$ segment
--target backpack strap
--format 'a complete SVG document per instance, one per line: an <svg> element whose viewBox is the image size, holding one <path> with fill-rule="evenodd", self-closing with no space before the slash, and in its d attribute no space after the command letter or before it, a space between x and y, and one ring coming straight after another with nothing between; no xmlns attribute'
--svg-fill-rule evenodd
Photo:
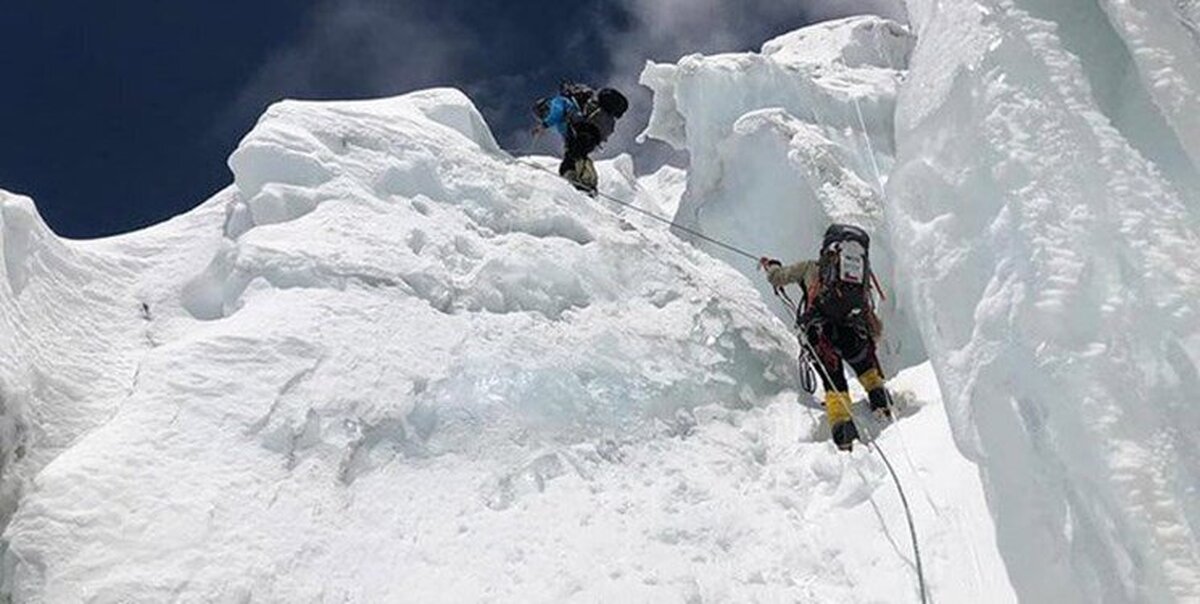
<svg viewBox="0 0 1200 604"><path fill-rule="evenodd" d="M870 271L870 279L876 291L879 293L881 300L886 301L888 299L884 292L884 291L874 271Z"/></svg>

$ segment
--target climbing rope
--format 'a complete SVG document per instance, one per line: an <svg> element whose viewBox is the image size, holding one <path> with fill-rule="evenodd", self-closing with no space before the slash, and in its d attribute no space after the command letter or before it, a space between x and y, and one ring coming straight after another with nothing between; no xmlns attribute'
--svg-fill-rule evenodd
<svg viewBox="0 0 1200 604"><path fill-rule="evenodd" d="M682 225L667 218L605 193L596 190L596 196L630 209L662 223L666 224L677 230L688 234L699 239L706 241L721 248L754 261L758 261L759 257L737 247ZM538 164L517 159L517 162L557 177L561 177L558 173Z"/></svg>
<svg viewBox="0 0 1200 604"><path fill-rule="evenodd" d="M899 495L906 517L911 539L918 581L918 586L922 604L927 604L927 590L916 529L910 506L903 486L887 456L868 427L851 414L851 419L860 435L864 434L868 437L864 442L869 448L875 451L883 462L889 473ZM798 342L811 359L824 380L825 385L833 382L804 331L800 328L797 332ZM776 295L794 317L798 311L798 308L784 290L777 290Z"/></svg>
<svg viewBox="0 0 1200 604"><path fill-rule="evenodd" d="M912 543L921 602L927 604L927 591L917 534L910 506L901 482L890 461L875 438L866 427L852 416L851 420L859 432L868 436L864 443L878 454L888 471L897 490L904 509ZM607 194L596 191L597 196L627 208L738 255L757 261L759 257L737 247L706 235L630 203ZM807 335L802 331L798 331L798 340L817 368L827 383L832 383L815 350L807 340ZM776 293L793 317L799 308L784 291L778 290ZM543 166L514 157L515 162L538 170L557 177L561 175Z"/></svg>
<svg viewBox="0 0 1200 604"><path fill-rule="evenodd" d="M903 485L884 451L868 428L851 414L851 419L860 435L866 435L865 445L876 452L886 467L899 495L904 510L912 544L921 603L927 604L927 590L917 533L911 510ZM758 261L760 257L732 245L679 224L669 219L597 190L594 195L632 210L687 234L754 261ZM852 96L860 128L866 141L868 156L881 197L886 201L882 177L858 99ZM827 384L833 382L803 330L797 330L798 342L808 357L816 367ZM774 292L790 313L794 318L800 307L780 288ZM544 166L514 158L516 162L555 176L561 176ZM882 298L886 297L876 277L872 275L875 287ZM814 116L819 123L823 121L813 105ZM529 144L530 151L536 142L540 130Z"/></svg>

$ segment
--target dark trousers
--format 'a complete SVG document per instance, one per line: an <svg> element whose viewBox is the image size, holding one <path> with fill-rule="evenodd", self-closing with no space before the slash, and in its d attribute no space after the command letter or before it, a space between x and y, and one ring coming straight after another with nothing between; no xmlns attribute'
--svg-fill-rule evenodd
<svg viewBox="0 0 1200 604"><path fill-rule="evenodd" d="M844 372L844 364L849 364L858 376L862 376L873 370L880 371L880 367L876 354L875 344L865 328L825 321L812 321L806 332L806 336L813 347L824 370L820 376L826 392L848 392L848 385Z"/></svg>
<svg viewBox="0 0 1200 604"><path fill-rule="evenodd" d="M570 172L576 169L577 162L582 159L587 159L589 154L595 150L599 144L597 137L587 129L574 127L569 130L564 140L564 157L559 169L560 175L565 176Z"/></svg>

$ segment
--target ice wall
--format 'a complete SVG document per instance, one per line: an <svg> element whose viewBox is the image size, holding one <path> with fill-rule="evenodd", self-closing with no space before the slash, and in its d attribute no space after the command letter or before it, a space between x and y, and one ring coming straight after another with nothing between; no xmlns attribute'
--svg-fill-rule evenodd
<svg viewBox="0 0 1200 604"><path fill-rule="evenodd" d="M6 526L17 502L38 470L81 435L102 421L126 394L128 381L135 369L135 358L124 353L137 345L141 327L135 299L120 299L119 294L132 280L132 274L121 263L60 240L45 226L30 199L0 191L0 430L0 531Z"/></svg>
<svg viewBox="0 0 1200 604"><path fill-rule="evenodd" d="M882 182L893 160L892 113L914 40L906 27L879 17L864 16L814 25L767 42L760 53L684 57L677 65L648 64L640 81L654 91L654 110L645 136L656 137L690 153L687 188L677 215L678 222L757 254L775 256L785 261L812 258L830 221L858 223L874 235L872 263L888 289L899 286L890 235L884 221ZM924 352L910 315L897 295L889 297L881 307L887 330L882 346L884 364L891 369L923 360ZM753 261L701 242L697 243L752 278L768 301L774 298Z"/></svg>
<svg viewBox="0 0 1200 604"><path fill-rule="evenodd" d="M1125 74L1133 85L1142 89L1152 97L1162 118L1170 125L1172 131L1159 137L1155 144L1169 147L1173 153L1177 144L1186 152L1175 156L1173 163L1190 160L1190 166L1170 168L1186 173L1178 176L1187 190L1187 200L1192 204L1193 216L1200 215L1200 191L1200 178L1195 174L1200 168L1200 27L1200 3L1193 0L1104 0L1100 5L1122 43L1115 45L1130 57L1136 66L1137 74ZM1162 164L1168 161L1150 157ZM1089 56L1080 54L1085 62Z"/></svg>
<svg viewBox="0 0 1200 604"><path fill-rule="evenodd" d="M1194 214L1195 111L1195 53L1169 3L1024 1L914 0L908 6L919 39L896 111L896 163L890 179L888 216L908 291L950 409L958 445L981 465L1009 572L1022 599L1031 602L1190 601L1200 597L1199 500L1200 452L1197 448L1200 270Z"/></svg>

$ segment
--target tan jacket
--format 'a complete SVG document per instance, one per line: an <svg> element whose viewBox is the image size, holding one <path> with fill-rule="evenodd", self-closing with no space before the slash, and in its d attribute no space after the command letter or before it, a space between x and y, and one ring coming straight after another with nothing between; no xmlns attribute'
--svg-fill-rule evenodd
<svg viewBox="0 0 1200 604"><path fill-rule="evenodd" d="M800 261L791 265L773 266L767 270L767 278L771 285L777 289L793 283L800 284L806 293L814 292L819 280L819 270L817 261ZM872 337L878 339L883 335L883 324L872 308L868 308L866 316L867 326Z"/></svg>
<svg viewBox="0 0 1200 604"><path fill-rule="evenodd" d="M770 267L767 272L767 278L773 287L780 288L793 283L799 284L809 292L818 280L818 262L805 260L790 265Z"/></svg>

